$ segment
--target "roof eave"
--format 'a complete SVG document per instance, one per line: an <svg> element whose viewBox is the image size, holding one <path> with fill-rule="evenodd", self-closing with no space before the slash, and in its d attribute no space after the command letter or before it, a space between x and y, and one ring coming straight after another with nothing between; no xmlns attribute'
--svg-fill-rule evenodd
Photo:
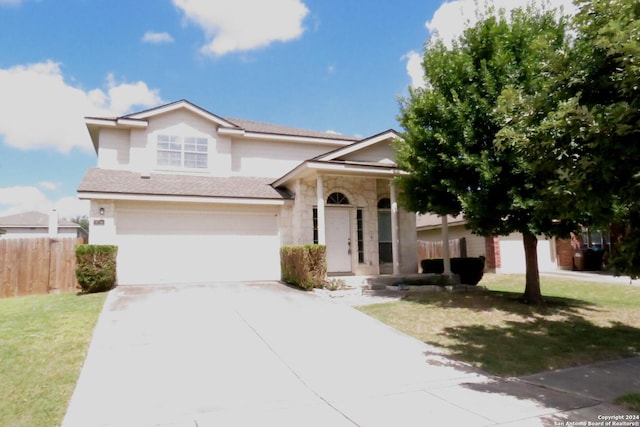
<svg viewBox="0 0 640 427"><path fill-rule="evenodd" d="M99 145L99 133L102 128L108 128L133 129L131 128L143 129L148 127L148 120L134 119L126 117L111 118L89 117L85 117L85 124L88 130L96 153L98 153Z"/></svg>
<svg viewBox="0 0 640 427"><path fill-rule="evenodd" d="M223 127L232 128L237 128L237 126L229 121L206 110L184 99L178 101L153 108L140 112L127 115L122 117L129 119L144 119L180 109L186 109L194 113Z"/></svg>
<svg viewBox="0 0 640 427"><path fill-rule="evenodd" d="M392 129L387 130L361 140L355 141L350 144L327 153L325 153L315 158L314 160L322 160L327 161L334 160L339 157L347 155L359 150L363 149L382 141L393 139L401 138L399 133Z"/></svg>
<svg viewBox="0 0 640 427"><path fill-rule="evenodd" d="M307 160L271 184L274 188L278 188L295 179L303 178L315 172L319 173L343 175L365 175L369 177L390 179L402 175L407 175L407 172L401 170L396 167L390 167L386 165L374 166L376 165L361 165L345 162L331 161Z"/></svg>
<svg viewBox="0 0 640 427"><path fill-rule="evenodd" d="M247 197L197 196L199 195L174 195L152 194L128 193L111 192L89 191L77 190L79 200L113 200L136 201L173 202L207 203L238 204L272 205L277 206L284 205L291 201L290 199Z"/></svg>
<svg viewBox="0 0 640 427"><path fill-rule="evenodd" d="M220 127L217 132L222 135L227 135L240 138L249 139L272 140L285 141L289 142L310 143L340 145L347 145L351 144L355 141L342 138L335 138L312 136L306 136L261 132L249 131L239 128L232 128Z"/></svg>

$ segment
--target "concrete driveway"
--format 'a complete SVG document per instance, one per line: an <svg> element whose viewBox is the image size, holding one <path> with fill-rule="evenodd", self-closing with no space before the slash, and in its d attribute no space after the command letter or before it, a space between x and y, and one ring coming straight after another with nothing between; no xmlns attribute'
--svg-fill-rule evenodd
<svg viewBox="0 0 640 427"><path fill-rule="evenodd" d="M402 334L347 306L275 283L252 283L197 286L119 287L110 293L98 323L86 362L62 427L114 426L123 427L171 426L176 427L239 426L303 426L546 425L557 420L597 419L597 414L616 409L607 407L592 399L542 388L517 381L497 380L441 355L433 348Z"/></svg>

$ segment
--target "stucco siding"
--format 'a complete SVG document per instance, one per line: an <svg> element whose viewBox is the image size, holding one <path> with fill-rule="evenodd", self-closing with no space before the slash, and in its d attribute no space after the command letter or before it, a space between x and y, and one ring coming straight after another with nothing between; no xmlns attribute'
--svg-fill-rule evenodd
<svg viewBox="0 0 640 427"><path fill-rule="evenodd" d="M114 244L116 235L115 222L115 202L111 200L91 200L89 218L89 244ZM100 209L103 209L103 213L100 215Z"/></svg>
<svg viewBox="0 0 640 427"><path fill-rule="evenodd" d="M304 161L330 150L338 147L338 145L303 144L292 142L283 142L259 140L253 140L233 139L231 147L231 169L233 175L248 176L257 176L278 178L290 171Z"/></svg>
<svg viewBox="0 0 640 427"><path fill-rule="evenodd" d="M379 162L384 163L393 163L395 160L394 150L390 141L386 143L379 143L374 145L357 151L343 157L344 160L364 162L371 162L375 163Z"/></svg>
<svg viewBox="0 0 640 427"><path fill-rule="evenodd" d="M219 137L215 125L190 112L180 110L154 117L151 121L144 135L140 135L132 145L132 157L135 157L135 164L142 169L170 172L204 173L214 176L229 176L231 172L231 154L230 139ZM182 138L191 137L206 138L208 143L207 162L207 168L197 169L174 168L157 165L157 143L158 135L174 135Z"/></svg>
<svg viewBox="0 0 640 427"><path fill-rule="evenodd" d="M130 131L118 129L102 129L100 132L100 144L98 152L98 167L105 169L131 169L130 160L130 148L129 143Z"/></svg>

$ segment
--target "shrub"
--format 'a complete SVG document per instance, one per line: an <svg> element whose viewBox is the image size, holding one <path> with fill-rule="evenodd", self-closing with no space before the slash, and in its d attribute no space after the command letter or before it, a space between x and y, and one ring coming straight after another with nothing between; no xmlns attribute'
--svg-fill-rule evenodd
<svg viewBox="0 0 640 427"><path fill-rule="evenodd" d="M92 293L108 291L116 286L116 266L117 246L107 245L93 245L85 244L76 246L76 266L75 273L82 293Z"/></svg>
<svg viewBox="0 0 640 427"><path fill-rule="evenodd" d="M477 258L451 258L450 260L451 272L460 276L460 283L474 286L478 284L483 277L485 264L485 258L481 256ZM442 274L444 270L444 264L443 259L426 259L421 261L422 273L429 273Z"/></svg>
<svg viewBox="0 0 640 427"><path fill-rule="evenodd" d="M303 246L289 246L281 248L281 273L282 281L299 287L306 290L310 290L316 287L322 287L324 279L326 275L326 247L322 245L307 245Z"/></svg>

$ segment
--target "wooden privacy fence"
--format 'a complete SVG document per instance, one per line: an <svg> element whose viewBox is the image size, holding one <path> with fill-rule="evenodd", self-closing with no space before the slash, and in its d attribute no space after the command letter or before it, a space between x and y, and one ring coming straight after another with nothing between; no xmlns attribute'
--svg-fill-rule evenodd
<svg viewBox="0 0 640 427"><path fill-rule="evenodd" d="M77 281L75 277L75 247L79 244L83 243L83 239L69 238L28 238L10 239L0 238L0 298L28 295L70 292L77 291Z"/></svg>
<svg viewBox="0 0 640 427"><path fill-rule="evenodd" d="M426 241L418 240L418 260L426 259L443 258L443 241ZM466 257L466 238L461 238L459 239L453 239L449 240L449 251L450 257Z"/></svg>

